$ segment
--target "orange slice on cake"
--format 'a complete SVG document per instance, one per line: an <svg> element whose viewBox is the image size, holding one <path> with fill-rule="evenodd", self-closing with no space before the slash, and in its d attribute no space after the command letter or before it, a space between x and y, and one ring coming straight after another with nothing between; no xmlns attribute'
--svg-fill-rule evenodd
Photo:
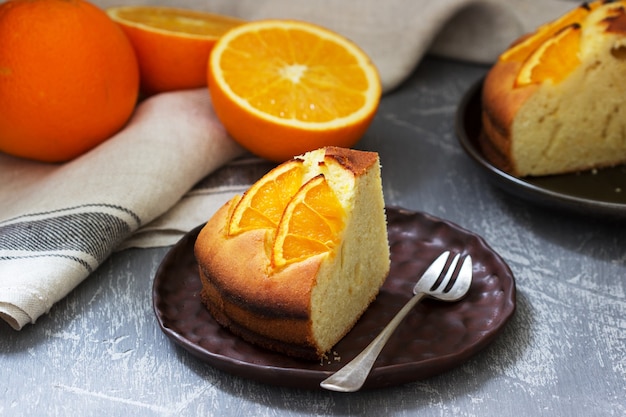
<svg viewBox="0 0 626 417"><path fill-rule="evenodd" d="M318 254L329 252L340 240L345 224L345 208L323 172L326 166L316 167L305 166L303 159L295 158L276 167L254 184L234 205L227 225L228 235L232 237L249 231L262 229L266 230L267 247L272 268L280 268Z"/></svg>
<svg viewBox="0 0 626 417"><path fill-rule="evenodd" d="M339 200L323 175L318 175L302 186L286 207L277 230L275 241L272 253L272 265L279 268L291 263L300 261L314 255L330 251L339 241L340 233L344 226L344 210Z"/></svg>
<svg viewBox="0 0 626 417"><path fill-rule="evenodd" d="M503 62L519 62L521 65L514 86L518 87L545 82L557 84L567 77L570 73L580 65L579 52L582 29L582 24L591 12L606 3L602 0L589 3L585 3L558 18L539 27L535 32L524 37L501 55L499 60Z"/></svg>
<svg viewBox="0 0 626 417"><path fill-rule="evenodd" d="M261 229L275 229L279 223L285 208L293 196L302 185L303 169L301 161L297 160L292 160L275 168L254 184L242 197L236 205L231 216L228 228L228 235L236 235L248 230Z"/></svg>
<svg viewBox="0 0 626 417"><path fill-rule="evenodd" d="M527 58L517 76L517 85L525 85L544 81L548 80L555 84L559 83L581 63L577 52L579 46L581 34L581 26L575 23L564 28L544 42Z"/></svg>
<svg viewBox="0 0 626 417"><path fill-rule="evenodd" d="M523 62L545 42L554 36L563 28L582 21L592 10L598 7L598 1L590 4L585 3L575 8L553 21L547 23L539 27L534 33L524 37L501 55L499 59L506 62L514 61Z"/></svg>

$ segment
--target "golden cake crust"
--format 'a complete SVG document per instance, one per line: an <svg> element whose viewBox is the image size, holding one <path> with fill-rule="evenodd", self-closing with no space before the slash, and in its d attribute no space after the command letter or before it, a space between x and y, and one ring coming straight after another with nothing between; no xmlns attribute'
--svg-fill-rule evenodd
<svg viewBox="0 0 626 417"><path fill-rule="evenodd" d="M363 151L355 152L347 148L335 147L326 147L326 157L331 157L356 176L361 176L376 163L378 159L378 155L373 152L365 152Z"/></svg>
<svg viewBox="0 0 626 417"><path fill-rule="evenodd" d="M311 340L307 345L303 341L310 339L311 328L309 307L310 293L322 257L317 256L292 265L270 276L265 245L265 230L257 230L233 237L226 237L226 226L232 200L217 211L201 231L195 245L195 253L203 286L202 299L216 320L222 325L247 340L284 353L315 358L317 354Z"/></svg>
<svg viewBox="0 0 626 417"><path fill-rule="evenodd" d="M479 137L479 143L485 155L495 166L504 171L517 174L511 155L511 146L512 124L519 109L539 87L535 84L519 88L513 88L515 80L521 66L520 62L498 62L488 73L484 81L481 100L483 109L482 114L482 131Z"/></svg>

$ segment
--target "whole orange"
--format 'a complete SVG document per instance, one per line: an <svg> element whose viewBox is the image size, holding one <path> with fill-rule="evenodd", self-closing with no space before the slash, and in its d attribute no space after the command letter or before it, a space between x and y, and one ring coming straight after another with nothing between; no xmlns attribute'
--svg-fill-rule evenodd
<svg viewBox="0 0 626 417"><path fill-rule="evenodd" d="M122 128L130 117L136 103L139 86L139 73L137 61L132 47L122 31L102 10L83 0L10 0L0 5L0 151L21 157L50 162L66 161L76 157L110 137Z"/></svg>

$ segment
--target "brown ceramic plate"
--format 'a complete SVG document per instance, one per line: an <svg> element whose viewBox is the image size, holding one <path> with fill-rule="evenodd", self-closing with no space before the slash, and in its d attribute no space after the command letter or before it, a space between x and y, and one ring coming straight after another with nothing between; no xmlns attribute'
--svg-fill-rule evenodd
<svg viewBox="0 0 626 417"><path fill-rule="evenodd" d="M508 266L480 237L449 222L424 214L397 208L387 208L388 226L391 249L391 272L380 293L349 334L334 347L332 356L322 362L299 360L259 348L244 341L221 327L201 303L199 297L201 286L192 247L201 227L192 230L168 252L157 271L153 286L153 307L162 331L176 343L195 356L216 368L241 377L281 386L318 389L319 383L359 353L382 329L410 297L415 282L431 261L445 249L471 255L473 259L473 283L466 298L456 303L448 303L426 300L419 304L404 320L379 357L364 388L375 388L396 385L429 377L460 365L493 341L515 310L515 287L514 278Z"/></svg>
<svg viewBox="0 0 626 417"><path fill-rule="evenodd" d="M521 179L510 175L493 166L484 156L479 146L478 139L482 128L481 115L482 110L481 95L483 80L480 80L469 89L461 101L456 113L456 129L458 140L465 151L482 169L492 183L505 191L531 202L553 208L569 210L584 214L626 219L626 165L604 169L570 174Z"/></svg>

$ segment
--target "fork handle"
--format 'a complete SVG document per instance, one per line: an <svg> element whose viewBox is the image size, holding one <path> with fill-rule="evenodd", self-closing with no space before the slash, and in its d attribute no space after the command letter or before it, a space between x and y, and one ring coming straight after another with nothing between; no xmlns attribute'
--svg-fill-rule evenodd
<svg viewBox="0 0 626 417"><path fill-rule="evenodd" d="M408 313L423 297L425 293L416 293L385 327L382 331L361 353L335 373L320 383L320 387L330 390L342 392L353 392L359 390L364 383L374 363L388 340L400 323Z"/></svg>

